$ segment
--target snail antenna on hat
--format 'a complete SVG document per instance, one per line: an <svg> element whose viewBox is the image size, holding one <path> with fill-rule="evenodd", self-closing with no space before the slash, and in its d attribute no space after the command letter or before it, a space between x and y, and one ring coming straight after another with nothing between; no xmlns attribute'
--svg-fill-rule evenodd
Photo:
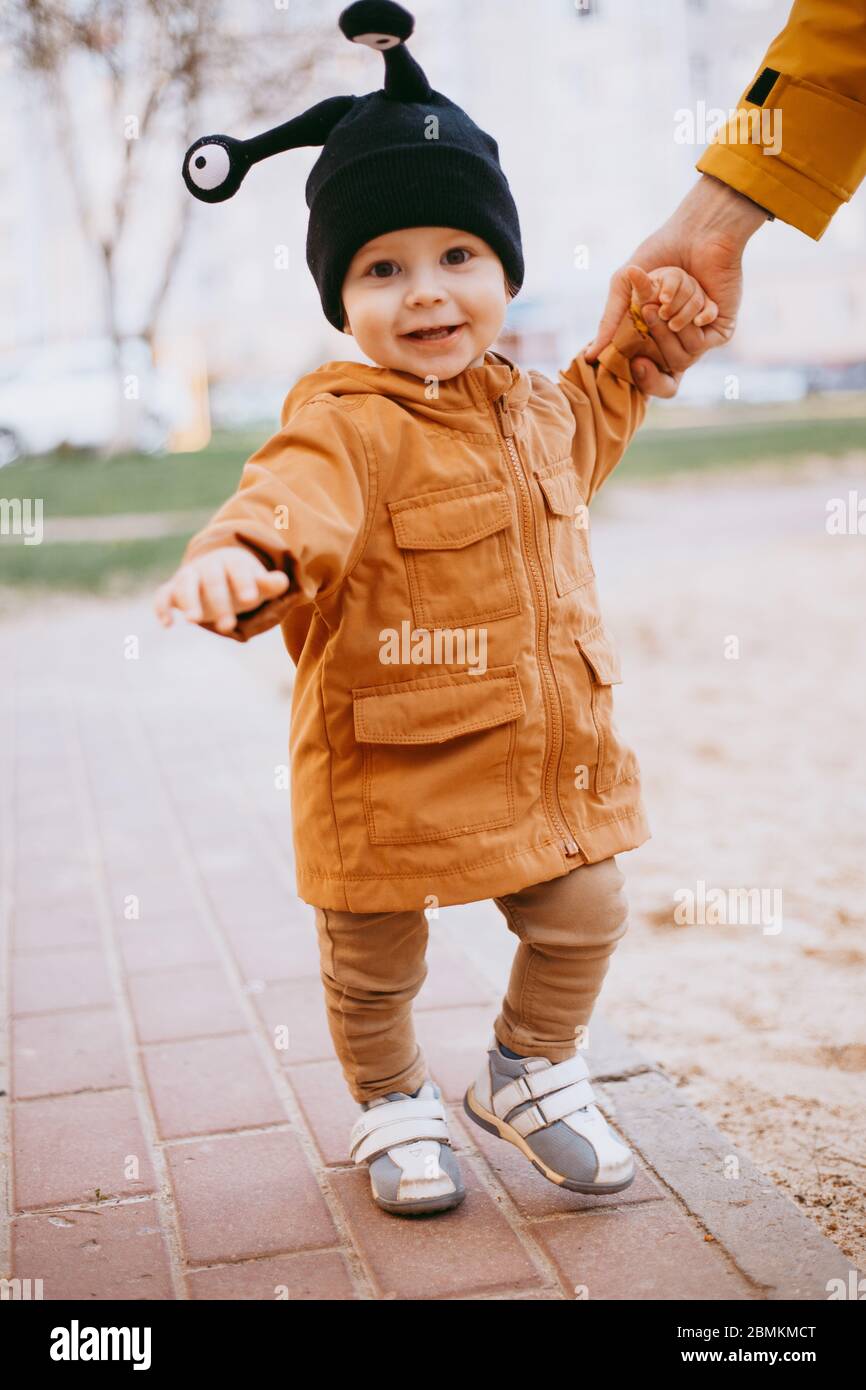
<svg viewBox="0 0 866 1390"><path fill-rule="evenodd" d="M324 145L332 129L355 103L356 97L347 95L327 98L291 120L247 140L238 140L223 134L204 136L194 142L184 156L182 174L188 190L200 200L213 203L226 200L236 192L250 166L274 154L295 148Z"/></svg>
<svg viewBox="0 0 866 1390"><path fill-rule="evenodd" d="M341 13L338 23L341 30L349 40L383 51L385 63L384 96L397 101L424 101L432 97L432 90L424 72L404 46L414 29L414 17L394 0L357 0Z"/></svg>
<svg viewBox="0 0 866 1390"><path fill-rule="evenodd" d="M236 193L250 167L271 155L295 148L324 145L334 127L361 99L350 94L325 99L291 120L247 140L239 140L223 134L204 136L195 141L184 154L182 174L189 192L202 201L213 203L224 201ZM405 48L405 41L414 31L414 17L393 0L359 0L341 13L339 20L340 29L349 40L382 50L386 71L384 95L396 101L424 101L432 97L432 90L424 73Z"/></svg>

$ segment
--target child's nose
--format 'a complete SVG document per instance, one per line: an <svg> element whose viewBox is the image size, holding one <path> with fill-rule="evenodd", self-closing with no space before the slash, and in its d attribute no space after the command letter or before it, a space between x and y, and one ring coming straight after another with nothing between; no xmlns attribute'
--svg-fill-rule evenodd
<svg viewBox="0 0 866 1390"><path fill-rule="evenodd" d="M422 274L414 277L407 288L406 297L406 303L410 306L426 305L444 301L446 295L437 278L432 274Z"/></svg>

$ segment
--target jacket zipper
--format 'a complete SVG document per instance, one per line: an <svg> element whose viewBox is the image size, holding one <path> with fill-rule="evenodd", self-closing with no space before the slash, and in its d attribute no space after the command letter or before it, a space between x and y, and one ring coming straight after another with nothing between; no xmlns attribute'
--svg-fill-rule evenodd
<svg viewBox="0 0 866 1390"><path fill-rule="evenodd" d="M538 630L537 651L546 705L550 712L554 736L552 746L547 749L543 771L543 785L551 821L560 839L560 848L567 858L583 852L571 832L560 801L558 789L563 749L561 697L549 651L549 612L543 574L538 562L538 542L535 516L526 478L513 437L514 431L506 394L495 400L494 404L502 435L516 476L521 506L521 516L525 519L528 510L531 526L532 548L528 550L533 580L540 599L539 610L543 615L544 631ZM555 762L555 775L551 785L549 775L551 762ZM530 531L524 524L524 533L529 537Z"/></svg>

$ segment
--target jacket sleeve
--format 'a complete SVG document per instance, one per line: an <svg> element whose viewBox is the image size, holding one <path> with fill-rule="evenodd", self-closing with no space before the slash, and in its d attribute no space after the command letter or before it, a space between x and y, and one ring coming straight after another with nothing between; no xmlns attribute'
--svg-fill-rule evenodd
<svg viewBox="0 0 866 1390"><path fill-rule="evenodd" d="M785 29L773 41L736 111L696 164L697 170L714 176L816 240L820 238L839 206L851 198L866 174L866 0L795 0Z"/></svg>
<svg viewBox="0 0 866 1390"><path fill-rule="evenodd" d="M313 602L336 589L351 570L364 545L369 479L364 436L346 408L325 399L308 402L245 463L237 489L186 547L181 564L222 546L239 545L249 548L269 570L280 569L290 576L289 590L238 616L235 628L223 633L208 621L198 625L241 642L280 623L293 607Z"/></svg>
<svg viewBox="0 0 866 1390"><path fill-rule="evenodd" d="M634 433L645 417L647 405L646 398L634 382L629 364L634 355L649 357L665 370L667 366L653 339L644 335L627 311L611 343L601 352L595 363L588 363L580 352L559 376L559 385L570 404L576 421L576 429L572 446L573 460L584 501L587 505L621 459Z"/></svg>

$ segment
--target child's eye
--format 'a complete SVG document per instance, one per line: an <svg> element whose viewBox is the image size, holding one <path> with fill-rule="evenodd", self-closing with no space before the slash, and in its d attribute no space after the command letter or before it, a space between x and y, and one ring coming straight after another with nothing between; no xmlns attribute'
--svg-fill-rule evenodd
<svg viewBox="0 0 866 1390"><path fill-rule="evenodd" d="M378 273L381 267L390 267L395 265L396 263L392 261L384 260L373 264L367 273L377 278L391 278L389 274L381 275Z"/></svg>
<svg viewBox="0 0 866 1390"><path fill-rule="evenodd" d="M453 247L444 253L447 257L451 257L454 253L465 254L467 260L472 257L472 253L467 247ZM451 261L448 263L457 265L458 264L465 263L465 261Z"/></svg>

